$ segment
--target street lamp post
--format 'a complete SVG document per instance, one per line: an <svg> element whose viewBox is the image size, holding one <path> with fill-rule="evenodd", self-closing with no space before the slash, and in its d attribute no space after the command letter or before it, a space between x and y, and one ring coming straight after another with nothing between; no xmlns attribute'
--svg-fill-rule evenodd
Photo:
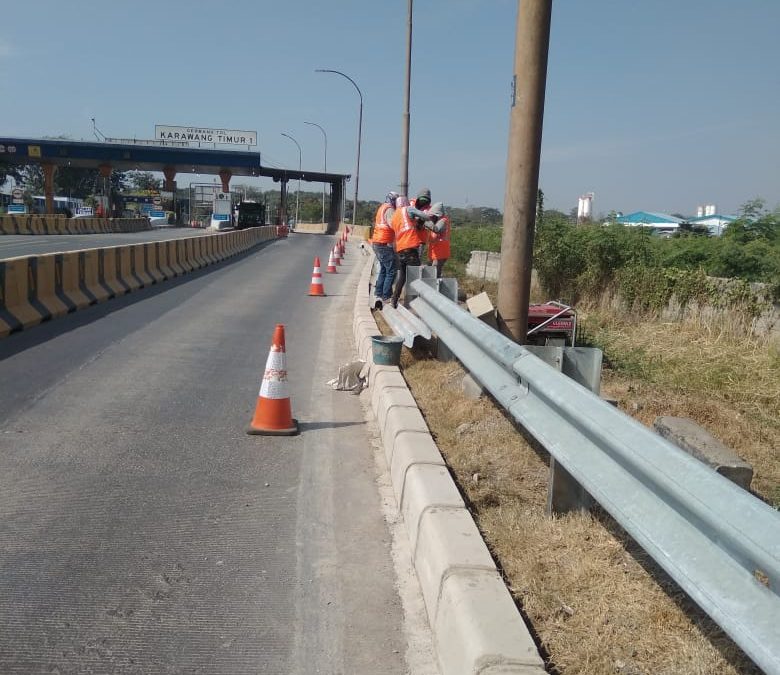
<svg viewBox="0 0 780 675"><path fill-rule="evenodd" d="M299 155L299 171L298 186L296 192L296 201L295 222L295 226L298 227L299 205L300 179L302 153L300 144L290 135L283 132L282 131L281 135L288 138L294 142L298 149Z"/></svg>
<svg viewBox="0 0 780 675"><path fill-rule="evenodd" d="M327 136L325 131L321 125L312 122L304 121L304 123L313 126L317 127L321 132L323 136L324 140L324 172L327 173ZM325 182L323 182L322 205L322 222L325 223Z"/></svg>
<svg viewBox="0 0 780 675"><path fill-rule="evenodd" d="M354 80L342 72L336 70L326 69L316 69L315 72L322 72L338 74L350 81L358 93L360 99L358 132L357 153L355 181L355 188L353 204L352 224L356 225L357 208L359 185L360 155L362 134L362 123L363 101L362 92Z"/></svg>

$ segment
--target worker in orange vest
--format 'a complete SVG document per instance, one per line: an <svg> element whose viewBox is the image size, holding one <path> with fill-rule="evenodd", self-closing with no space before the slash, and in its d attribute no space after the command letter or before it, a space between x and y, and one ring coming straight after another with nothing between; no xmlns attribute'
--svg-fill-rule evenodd
<svg viewBox="0 0 780 675"><path fill-rule="evenodd" d="M444 211L444 206L442 202L436 202L430 208L428 213L436 218L435 224L436 228L430 231L428 235L428 258L431 264L436 267L436 277L441 279L443 266L450 257L450 247L451 225L450 218Z"/></svg>
<svg viewBox="0 0 780 675"><path fill-rule="evenodd" d="M410 201L410 205L422 211L427 211L431 205L431 191L427 188L423 188L418 193L416 197Z"/></svg>
<svg viewBox="0 0 780 675"><path fill-rule="evenodd" d="M375 306L381 306L381 302L387 302L391 300L393 282L396 269L394 245L395 235L391 222L396 209L396 201L399 196L396 192L391 191L386 196L385 201L378 207L375 217L371 243L379 265L379 270L374 288L375 298Z"/></svg>
<svg viewBox="0 0 780 675"><path fill-rule="evenodd" d="M403 206L396 209L391 222L395 235L395 247L399 263L399 270L391 301L393 307L397 307L398 301L406 281L406 269L408 265L420 266L420 248L426 241L425 229L433 230L438 229L435 224L438 217L413 206Z"/></svg>

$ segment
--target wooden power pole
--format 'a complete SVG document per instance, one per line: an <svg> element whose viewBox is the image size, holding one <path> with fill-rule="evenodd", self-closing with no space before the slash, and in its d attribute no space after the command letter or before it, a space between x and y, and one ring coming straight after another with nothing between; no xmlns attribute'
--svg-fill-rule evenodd
<svg viewBox="0 0 780 675"><path fill-rule="evenodd" d="M500 329L519 343L524 343L526 338L533 254L533 244L542 134L552 0L518 0L518 9L507 168L498 298L498 320Z"/></svg>

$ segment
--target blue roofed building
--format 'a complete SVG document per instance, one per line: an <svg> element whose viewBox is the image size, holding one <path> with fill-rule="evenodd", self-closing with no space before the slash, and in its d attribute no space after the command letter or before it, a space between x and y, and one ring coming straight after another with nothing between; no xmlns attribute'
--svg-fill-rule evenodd
<svg viewBox="0 0 780 675"><path fill-rule="evenodd" d="M646 227L661 232L673 232L678 230L681 223L686 222L682 219L668 214L654 212L640 211L628 214L619 216L615 219L617 223L629 226Z"/></svg>

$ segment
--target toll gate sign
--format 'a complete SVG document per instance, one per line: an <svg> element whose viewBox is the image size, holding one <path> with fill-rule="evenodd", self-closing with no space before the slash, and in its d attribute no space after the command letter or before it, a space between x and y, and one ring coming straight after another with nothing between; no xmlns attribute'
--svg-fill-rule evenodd
<svg viewBox="0 0 780 675"><path fill-rule="evenodd" d="M220 145L257 146L257 131L230 130L226 129L160 125L155 125L155 139L159 141L171 141L193 143L206 143Z"/></svg>

